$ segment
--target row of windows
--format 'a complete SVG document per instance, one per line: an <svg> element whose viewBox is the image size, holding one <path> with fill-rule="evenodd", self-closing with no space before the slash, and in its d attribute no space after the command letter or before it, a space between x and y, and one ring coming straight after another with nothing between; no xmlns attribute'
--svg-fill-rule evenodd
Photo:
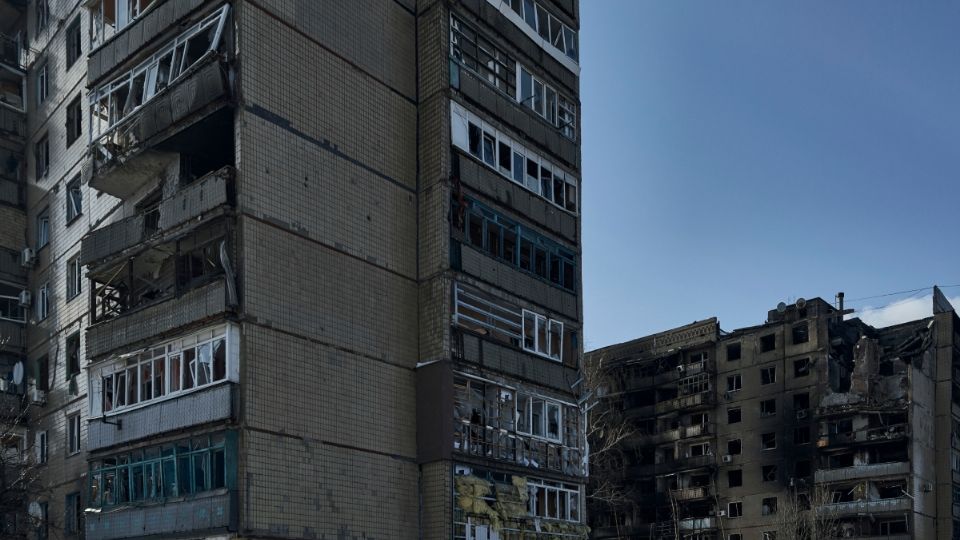
<svg viewBox="0 0 960 540"><path fill-rule="evenodd" d="M533 311L506 306L472 288L456 283L454 287L454 320L457 325L489 336L494 339L556 361L562 361L565 354L572 355L575 344L573 339L564 340L564 326L562 322ZM568 335L574 332L568 331Z"/></svg>
<svg viewBox="0 0 960 540"><path fill-rule="evenodd" d="M91 462L89 473L89 505L93 508L102 508L134 502L155 501L227 487L228 447L227 438L223 433L179 441L175 443L152 447Z"/></svg>
<svg viewBox="0 0 960 540"><path fill-rule="evenodd" d="M793 326L791 330L792 344L796 345L809 342L809 326L807 322L803 322ZM768 352L776 350L777 341L775 332L760 337L760 352ZM742 344L738 342L736 343L731 343L726 346L727 360L732 361L741 359L742 355Z"/></svg>
<svg viewBox="0 0 960 540"><path fill-rule="evenodd" d="M88 97L90 107L91 141L96 141L114 128L117 124L143 106L207 54L218 47L228 7L224 6L175 38L173 42L141 64L91 92Z"/></svg>
<svg viewBox="0 0 960 540"><path fill-rule="evenodd" d="M139 354L97 369L91 376L91 386L99 396L100 413L103 414L126 409L140 404L175 396L226 380L228 365L227 342L228 329L221 327L215 330L208 330L149 349ZM95 400L91 400L91 409Z"/></svg>
<svg viewBox="0 0 960 540"><path fill-rule="evenodd" d="M541 3L534 0L510 0L510 6L524 21L532 29L554 48L574 61L578 61L578 42L577 33L554 16Z"/></svg>
<svg viewBox="0 0 960 540"><path fill-rule="evenodd" d="M577 107L574 101L526 68L458 18L451 16L451 57L464 67L474 72L489 83L522 105L530 108L569 139L575 141L577 137L576 119Z"/></svg>
<svg viewBox="0 0 960 540"><path fill-rule="evenodd" d="M67 260L66 285L67 302L79 296L83 288L82 267L79 259L79 255ZM52 297L50 281L42 283L37 289L32 299L37 322L42 321L49 317ZM3 297L0 297L0 304L5 304ZM25 313L21 308L21 316ZM0 318L3 318L1 311Z"/></svg>
<svg viewBox="0 0 960 540"><path fill-rule="evenodd" d="M454 200L456 214L462 223L457 224L463 233L467 243L525 272L536 276L568 291L576 291L576 266L574 253L528 227L522 226L488 207L467 197L462 205Z"/></svg>
<svg viewBox="0 0 960 540"><path fill-rule="evenodd" d="M560 208L576 214L578 210L578 182L577 178L521 145L477 116L456 103L451 103L451 137L454 145L475 157L486 166Z"/></svg>

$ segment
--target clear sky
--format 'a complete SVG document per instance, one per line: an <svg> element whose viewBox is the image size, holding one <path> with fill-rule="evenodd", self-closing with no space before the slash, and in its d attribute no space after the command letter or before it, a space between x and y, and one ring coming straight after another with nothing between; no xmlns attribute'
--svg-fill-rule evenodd
<svg viewBox="0 0 960 540"><path fill-rule="evenodd" d="M587 350L717 315L724 330L760 323L778 302L820 296L830 301L842 289L853 308L864 309L907 299L893 308L906 306L929 291L863 300L854 299L927 286L960 284L960 2L883 0L807 1L581 0L581 85L583 145L583 265ZM876 319L888 322L903 314L889 312ZM944 290L952 298L960 297L959 287Z"/></svg>

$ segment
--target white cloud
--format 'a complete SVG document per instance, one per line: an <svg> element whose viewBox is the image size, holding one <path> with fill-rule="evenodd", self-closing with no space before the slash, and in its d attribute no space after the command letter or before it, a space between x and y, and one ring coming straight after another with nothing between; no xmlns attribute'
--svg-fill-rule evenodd
<svg viewBox="0 0 960 540"><path fill-rule="evenodd" d="M884 306L874 307L867 306L858 310L852 315L847 317L858 317L866 323L878 328L886 327L932 316L933 312L932 301L932 294L921 297L915 297L897 301ZM947 298L955 308L960 307L960 297Z"/></svg>

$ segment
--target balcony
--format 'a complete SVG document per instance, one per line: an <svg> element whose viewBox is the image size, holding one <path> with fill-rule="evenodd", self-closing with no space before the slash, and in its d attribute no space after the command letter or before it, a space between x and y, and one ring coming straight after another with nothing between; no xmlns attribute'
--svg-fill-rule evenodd
<svg viewBox="0 0 960 540"><path fill-rule="evenodd" d="M582 450L528 436L486 426L457 421L455 425L454 434L454 450L464 454L489 459L504 461L536 469L553 471L572 476L585 476L584 457Z"/></svg>
<svg viewBox="0 0 960 540"><path fill-rule="evenodd" d="M168 538L182 534L205 537L200 531L217 531L236 530L238 507L236 491L223 489L217 491L192 497L166 501L162 504L145 504L118 508L105 512L87 510L85 517L85 537L89 540L109 540L147 536L161 538Z"/></svg>
<svg viewBox="0 0 960 540"><path fill-rule="evenodd" d="M674 500L681 501L688 501L702 499L706 498L710 496L710 490L708 486L701 486L699 487L691 487L673 490L671 490L671 496Z"/></svg>
<svg viewBox="0 0 960 540"><path fill-rule="evenodd" d="M235 301L230 299L229 286L222 276L205 285L194 288L178 296L171 296L162 301L145 306L95 324L88 328L86 338L87 358L94 359L121 348L133 346L148 339L161 336L190 324L213 319L228 312Z"/></svg>
<svg viewBox="0 0 960 540"><path fill-rule="evenodd" d="M209 214L220 207L229 204L234 172L233 167L225 167L210 173L160 203L157 215L135 215L92 231L82 239L80 264L87 265L129 253L134 248L151 246L165 241L171 232L183 233L183 230L173 231L181 225L189 222L192 229L210 218Z"/></svg>
<svg viewBox="0 0 960 540"><path fill-rule="evenodd" d="M821 514L838 516L871 514L889 512L906 512L912 510L912 501L907 497L900 497L888 499L853 501L827 504L817 507L817 513Z"/></svg>
<svg viewBox="0 0 960 540"><path fill-rule="evenodd" d="M657 403L655 409L657 414L663 414L675 410L692 410L709 407L713 405L715 401L715 396L712 390L700 393L683 396Z"/></svg>
<svg viewBox="0 0 960 540"><path fill-rule="evenodd" d="M226 79L225 68L214 56L208 56L196 66L176 80L158 94L94 138L89 159L92 169L91 186L121 199L127 198L167 171L172 159L171 152L190 151L205 153L206 147L223 143L216 138L229 136L233 118L228 115L214 115L207 124L196 125L227 104L229 97L229 84Z"/></svg>
<svg viewBox="0 0 960 540"><path fill-rule="evenodd" d="M910 434L910 430L908 424L896 424L894 425L877 427L849 432L837 433L821 436L817 442L817 447L822 449L841 448L849 445L879 442L885 442L901 440L909 438Z"/></svg>
<svg viewBox="0 0 960 540"><path fill-rule="evenodd" d="M815 481L818 483L829 483L833 482L892 476L904 476L910 473L910 462L894 462L892 463L867 464L831 469L822 469L815 471Z"/></svg>
<svg viewBox="0 0 960 540"><path fill-rule="evenodd" d="M714 431L713 424L694 424L696 425L686 426L681 428L681 438L692 438L713 435Z"/></svg>
<svg viewBox="0 0 960 540"><path fill-rule="evenodd" d="M0 351L18 354L22 354L26 347L26 334L24 324L0 319Z"/></svg>

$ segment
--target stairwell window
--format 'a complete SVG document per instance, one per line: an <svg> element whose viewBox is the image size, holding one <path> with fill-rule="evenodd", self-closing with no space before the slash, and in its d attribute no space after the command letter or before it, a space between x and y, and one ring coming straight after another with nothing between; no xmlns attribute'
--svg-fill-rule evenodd
<svg viewBox="0 0 960 540"><path fill-rule="evenodd" d="M67 225L71 223L83 213L83 195L80 175L76 175L67 185L66 194Z"/></svg>
<svg viewBox="0 0 960 540"><path fill-rule="evenodd" d="M67 444L66 444L68 455L73 455L79 453L81 444L81 432L80 413L75 413L67 417Z"/></svg>
<svg viewBox="0 0 960 540"><path fill-rule="evenodd" d="M38 181L42 178L46 176L49 170L50 159L49 144L48 136L45 134L38 139L34 145L35 168L36 178Z"/></svg>
<svg viewBox="0 0 960 540"><path fill-rule="evenodd" d="M48 281L39 287L37 291L36 304L36 314L38 322L46 319L49 314L50 297L49 290L50 290Z"/></svg>
<svg viewBox="0 0 960 540"><path fill-rule="evenodd" d="M66 111L66 143L67 147L71 146L80 136L82 132L82 123L81 102L80 93L68 105Z"/></svg>
<svg viewBox="0 0 960 540"><path fill-rule="evenodd" d="M38 106L45 102L47 98L49 90L48 65L45 61L37 69L35 73L36 91L36 102Z"/></svg>

